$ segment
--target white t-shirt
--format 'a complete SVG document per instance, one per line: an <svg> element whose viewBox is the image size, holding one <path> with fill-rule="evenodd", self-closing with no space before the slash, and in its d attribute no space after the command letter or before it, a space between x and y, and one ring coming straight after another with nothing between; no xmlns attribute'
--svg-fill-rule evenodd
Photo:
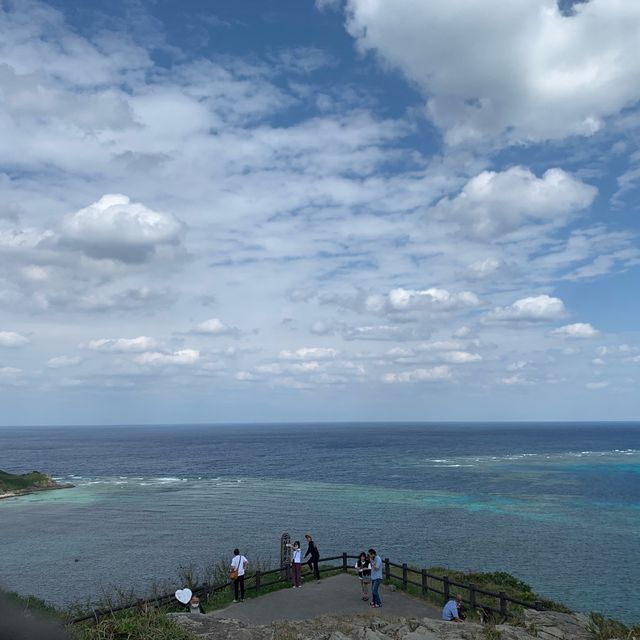
<svg viewBox="0 0 640 640"><path fill-rule="evenodd" d="M301 563L301 550L299 549L294 549L292 552L292 562L295 563Z"/></svg>
<svg viewBox="0 0 640 640"><path fill-rule="evenodd" d="M245 575L245 564L249 562L246 557L240 554L234 557L231 562L231 567L238 570L238 576L242 576Z"/></svg>

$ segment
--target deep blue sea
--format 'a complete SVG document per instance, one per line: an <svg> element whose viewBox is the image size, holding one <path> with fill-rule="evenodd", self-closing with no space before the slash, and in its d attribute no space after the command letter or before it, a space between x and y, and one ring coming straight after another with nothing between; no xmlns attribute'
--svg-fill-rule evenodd
<svg viewBox="0 0 640 640"><path fill-rule="evenodd" d="M557 424L423 424L379 423L361 424L0 428L0 469L15 472L43 470L78 487L0 501L0 584L6 589L35 594L60 605L94 596L113 585L144 591L152 581L174 579L178 565L206 566L240 547L249 558L278 561L279 537L286 530L295 540L311 530L323 555L354 553L372 546L391 560L425 566L442 565L461 570L507 571L530 583L538 593L582 611L597 610L636 624L640 617L640 424L619 423Z"/></svg>

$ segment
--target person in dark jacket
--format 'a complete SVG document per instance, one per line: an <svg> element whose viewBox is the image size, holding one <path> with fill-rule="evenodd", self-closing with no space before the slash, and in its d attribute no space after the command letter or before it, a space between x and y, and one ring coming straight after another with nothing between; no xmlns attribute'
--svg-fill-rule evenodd
<svg viewBox="0 0 640 640"><path fill-rule="evenodd" d="M309 555L309 560L307 562L310 570L314 573L315 578L319 583L320 579L320 574L318 562L320 557L319 551L310 533L308 533L304 536L308 543L308 547L304 557L305 559Z"/></svg>

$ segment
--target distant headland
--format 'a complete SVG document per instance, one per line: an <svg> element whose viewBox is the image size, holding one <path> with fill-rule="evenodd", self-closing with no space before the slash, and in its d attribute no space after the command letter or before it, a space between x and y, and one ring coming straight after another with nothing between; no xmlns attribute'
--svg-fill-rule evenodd
<svg viewBox="0 0 640 640"><path fill-rule="evenodd" d="M70 484L62 484L57 482L48 474L36 471L30 473L17 475L0 470L0 499L14 497L41 491L57 489L73 488L76 485Z"/></svg>

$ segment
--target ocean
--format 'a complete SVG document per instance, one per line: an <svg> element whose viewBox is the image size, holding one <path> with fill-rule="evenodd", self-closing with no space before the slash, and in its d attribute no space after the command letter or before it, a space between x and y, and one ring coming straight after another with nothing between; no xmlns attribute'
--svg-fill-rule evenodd
<svg viewBox="0 0 640 640"><path fill-rule="evenodd" d="M77 488L0 500L0 586L61 605L93 598L114 586L143 593L153 581L172 581L178 589L177 567L192 565L200 569L229 556L237 545L249 559L278 562L280 535L286 531L296 540L311 530L323 556L358 552L372 546L392 561L465 570L506 571L531 584L538 593L584 612L595 610L631 623L640 623L640 601L636 596L640 575L640 423L535 424L379 423L367 424L170 425L162 426L0 428L0 469L12 472L47 471L61 481L74 483Z"/></svg>

